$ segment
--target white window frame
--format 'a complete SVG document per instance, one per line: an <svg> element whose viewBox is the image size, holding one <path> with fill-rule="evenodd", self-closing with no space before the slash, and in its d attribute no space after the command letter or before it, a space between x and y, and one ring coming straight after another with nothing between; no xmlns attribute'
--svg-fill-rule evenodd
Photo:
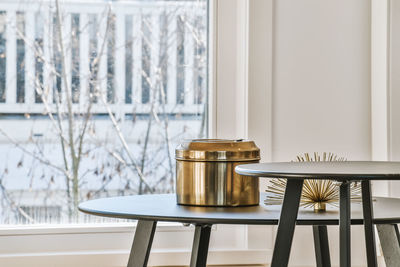
<svg viewBox="0 0 400 267"><path fill-rule="evenodd" d="M254 140L261 149L263 162L271 160L271 98L272 76L272 22L273 0L210 0L210 61L210 85L213 89L209 96L210 137L219 138L248 138ZM80 266L126 266L135 227L135 222L124 224L74 225L3 226L0 230L0 266ZM273 239L273 227L255 226L240 226L218 225L213 228L208 264L264 264L270 256ZM162 265L185 265L189 264L193 231L193 227L185 227L176 223L160 223L157 229L150 259L149 266Z"/></svg>
<svg viewBox="0 0 400 267"><path fill-rule="evenodd" d="M399 48L400 38L398 31L400 20L399 12L400 6L397 1L389 0L382 1L378 0L372 0L371 3L371 119L372 141L372 160L383 160L400 161L400 99L399 80L396 75L400 69L400 63L399 58L400 52ZM381 196L400 197L400 182L396 181L375 181L373 184L373 194Z"/></svg>

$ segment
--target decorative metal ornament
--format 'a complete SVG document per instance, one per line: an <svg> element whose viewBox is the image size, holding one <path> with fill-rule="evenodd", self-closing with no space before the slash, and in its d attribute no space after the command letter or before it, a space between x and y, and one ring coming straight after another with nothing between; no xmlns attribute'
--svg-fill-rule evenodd
<svg viewBox="0 0 400 267"><path fill-rule="evenodd" d="M315 212L326 211L326 204L338 207L339 197L339 184L332 180L306 179L304 181L300 204L303 207L313 207ZM282 203L286 187L286 179L276 178L270 180L270 184L265 191L269 193L265 201L265 204L270 205L277 205ZM308 153L305 153L296 157L296 162L331 161L346 161L345 157L339 157L332 153L323 153L322 157L315 151L311 157ZM351 186L351 200L357 202L361 202L361 188L360 183L354 182Z"/></svg>

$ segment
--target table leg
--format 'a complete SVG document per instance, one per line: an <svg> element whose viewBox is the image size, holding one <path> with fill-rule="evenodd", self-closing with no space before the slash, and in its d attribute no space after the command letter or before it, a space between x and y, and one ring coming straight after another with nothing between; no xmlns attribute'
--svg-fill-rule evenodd
<svg viewBox="0 0 400 267"><path fill-rule="evenodd" d="M155 231L156 227L157 221L147 221L139 220L137 225L133 242L130 254L128 263L127 267L146 267L147 265L148 259L150 252Z"/></svg>
<svg viewBox="0 0 400 267"><path fill-rule="evenodd" d="M288 264L295 226L301 195L303 183L303 179L288 179L281 211L275 243L273 254L272 258L271 267L286 267Z"/></svg>
<svg viewBox="0 0 400 267"><path fill-rule="evenodd" d="M196 225L194 238L191 257L190 267L206 267L207 258L208 252L211 229L212 225Z"/></svg>
<svg viewBox="0 0 400 267"><path fill-rule="evenodd" d="M377 224L377 230L381 245L383 254L385 261L387 267L398 267L400 264L400 237L399 230L397 224Z"/></svg>
<svg viewBox="0 0 400 267"><path fill-rule="evenodd" d="M362 193L363 214L364 220L365 239L366 245L366 251L368 267L377 267L376 249L375 244L374 226L373 221L373 207L371 195L371 191L370 180L361 181Z"/></svg>
<svg viewBox="0 0 400 267"><path fill-rule="evenodd" d="M331 267L330 255L328 238L327 227L326 225L313 225L314 247L315 247L316 263L317 267Z"/></svg>
<svg viewBox="0 0 400 267"><path fill-rule="evenodd" d="M339 220L340 242L340 267L351 267L351 233L350 228L351 224L350 209L350 182L346 181L341 183L340 188L340 216Z"/></svg>

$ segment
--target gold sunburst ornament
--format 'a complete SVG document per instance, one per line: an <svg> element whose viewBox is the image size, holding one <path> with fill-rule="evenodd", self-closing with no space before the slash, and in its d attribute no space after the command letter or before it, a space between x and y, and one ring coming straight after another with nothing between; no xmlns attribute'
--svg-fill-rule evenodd
<svg viewBox="0 0 400 267"><path fill-rule="evenodd" d="M305 207L313 207L315 212L326 211L326 205L329 204L333 206L338 206L339 198L339 186L334 180L305 179L301 196L300 206ZM286 179L279 178L271 179L270 184L267 188L266 192L269 193L265 201L265 204L270 205L277 205L282 203L286 186ZM323 153L322 157L315 151L311 157L308 152L298 156L297 155L296 162L339 161L346 161L345 157L339 157L332 153ZM351 201L361 202L361 184L356 182L351 184Z"/></svg>

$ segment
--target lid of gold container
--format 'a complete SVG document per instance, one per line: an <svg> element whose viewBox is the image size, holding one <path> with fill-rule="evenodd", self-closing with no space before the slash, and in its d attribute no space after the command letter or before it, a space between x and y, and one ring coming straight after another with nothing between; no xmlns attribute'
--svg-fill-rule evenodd
<svg viewBox="0 0 400 267"><path fill-rule="evenodd" d="M184 140L176 149L175 154L176 160L203 161L252 161L260 159L260 150L253 141L238 139L240 140L216 139L194 139L192 140Z"/></svg>

